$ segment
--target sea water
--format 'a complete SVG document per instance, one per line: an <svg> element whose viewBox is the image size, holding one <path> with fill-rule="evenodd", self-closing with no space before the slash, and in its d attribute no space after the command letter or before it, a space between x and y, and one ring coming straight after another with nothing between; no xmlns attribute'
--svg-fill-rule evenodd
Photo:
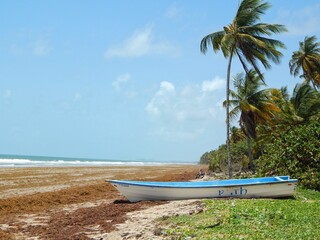
<svg viewBox="0 0 320 240"><path fill-rule="evenodd" d="M121 160L99 159L76 158L56 157L36 156L12 155L8 155L0 154L0 168L7 167L48 167L81 166L155 166L171 164L193 164L195 163L172 162L160 162L149 160Z"/></svg>

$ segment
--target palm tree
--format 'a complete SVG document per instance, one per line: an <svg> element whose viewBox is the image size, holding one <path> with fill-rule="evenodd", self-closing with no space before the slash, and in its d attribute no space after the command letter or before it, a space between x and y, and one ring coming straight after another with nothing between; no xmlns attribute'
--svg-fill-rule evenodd
<svg viewBox="0 0 320 240"><path fill-rule="evenodd" d="M290 102L290 95L286 86L279 89L275 88L273 88L269 93L269 99L271 99L274 104L280 109L279 114L275 115L272 122L271 126L263 126L266 127L276 127L279 123L282 124L290 124L291 118L295 115L294 110L291 103ZM270 131L270 130L271 129L267 130ZM268 131L267 134L269 134Z"/></svg>
<svg viewBox="0 0 320 240"><path fill-rule="evenodd" d="M290 100L291 103L295 112L295 115L299 117L301 119L300 123L304 122L308 120L312 117L320 113L320 93L309 85L310 84L297 84L294 89L293 94L293 95Z"/></svg>
<svg viewBox="0 0 320 240"><path fill-rule="evenodd" d="M304 78L307 83L312 82L313 86L320 86L320 44L317 40L316 36L312 36L310 37L306 36L303 42L299 42L299 46L300 46L298 51L293 52L290 62L289 61L290 72L294 77L299 76L301 69L303 73L300 77Z"/></svg>
<svg viewBox="0 0 320 240"><path fill-rule="evenodd" d="M240 126L247 139L248 150L249 164L250 168L254 173L254 167L252 154L251 149L251 139L257 140L256 126L260 123L270 122L274 115L274 113L281 111L272 101L269 97L271 89L264 89L260 90L260 87L264 84L261 79L258 75L254 70L249 70L249 74L238 74L234 79L234 85L237 91L230 90L230 95L232 99L229 101L229 105L234 108L230 112L230 117L232 118L236 117L240 112L240 121L239 119ZM225 100L224 105L228 104Z"/></svg>
<svg viewBox="0 0 320 240"><path fill-rule="evenodd" d="M241 129L234 126L232 128L231 126L230 133L230 139L231 143L235 143L234 144L242 140L243 138L244 140L244 135L242 130Z"/></svg>
<svg viewBox="0 0 320 240"><path fill-rule="evenodd" d="M320 93L306 82L301 84L297 84L294 89L291 97L286 88L276 89L272 89L270 96L270 98L273 102L281 111L273 116L273 121L266 124L259 125L258 129L259 135L258 144L261 146L271 141L270 136L270 132L277 133L280 135L287 131L291 128L299 124L303 124L311 119L311 118L320 116Z"/></svg>
<svg viewBox="0 0 320 240"><path fill-rule="evenodd" d="M296 84L291 97L289 95L286 88L276 89L273 90L272 95L273 102L281 109L280 115L274 122L279 125L295 125L303 123L307 121L314 116L320 114L320 94L317 90L313 88L306 82L300 84Z"/></svg>
<svg viewBox="0 0 320 240"><path fill-rule="evenodd" d="M269 60L273 62L278 63L282 54L276 49L285 47L282 42L266 37L271 35L274 33L280 33L286 31L286 28L282 25L276 24L258 23L260 20L260 16L264 14L266 10L270 8L269 4L260 0L242 0L232 23L224 27L222 31L214 32L204 37L201 41L200 48L201 52L205 54L207 51L209 46L212 45L214 52L222 51L225 58L228 58L226 93L226 114L227 136L227 149L229 178L232 178L232 166L230 150L230 135L229 102L230 76L232 60L234 55L238 57L246 73L248 73L251 66L255 70L261 79L264 79L258 65L260 62L267 70L271 67Z"/></svg>

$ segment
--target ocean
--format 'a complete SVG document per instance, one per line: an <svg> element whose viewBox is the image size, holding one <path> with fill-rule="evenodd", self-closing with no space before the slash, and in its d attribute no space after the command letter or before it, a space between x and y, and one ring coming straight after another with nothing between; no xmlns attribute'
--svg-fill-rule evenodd
<svg viewBox="0 0 320 240"><path fill-rule="evenodd" d="M0 154L0 168L21 167L48 167L83 166L157 166L171 164L195 164L197 163L185 162L160 162L149 160L137 160L133 161L129 160L121 160L99 159L75 158L56 157L38 156L16 155L8 155Z"/></svg>

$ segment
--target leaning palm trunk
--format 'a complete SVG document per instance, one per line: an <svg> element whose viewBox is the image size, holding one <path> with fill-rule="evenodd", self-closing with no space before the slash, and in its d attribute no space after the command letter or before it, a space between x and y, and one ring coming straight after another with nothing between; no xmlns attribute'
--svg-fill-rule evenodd
<svg viewBox="0 0 320 240"><path fill-rule="evenodd" d="M227 136L227 151L228 169L228 173L230 180L232 177L232 162L231 155L230 136L230 119L229 104L230 86L230 79L231 65L233 53L233 47L230 55L227 72L226 95L226 118Z"/></svg>
<svg viewBox="0 0 320 240"><path fill-rule="evenodd" d="M246 136L247 142L248 151L249 163L249 169L253 172L251 173L255 173L255 167L253 162L253 158L251 148L251 141L249 136Z"/></svg>

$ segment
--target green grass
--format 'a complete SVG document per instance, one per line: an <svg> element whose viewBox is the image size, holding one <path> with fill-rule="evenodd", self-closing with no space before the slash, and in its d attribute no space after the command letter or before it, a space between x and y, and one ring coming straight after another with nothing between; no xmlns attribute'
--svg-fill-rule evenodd
<svg viewBox="0 0 320 240"><path fill-rule="evenodd" d="M245 199L211 200L204 200L205 206L205 211L201 213L192 215L183 215L166 219L159 220L167 236L172 239L320 239L320 192L298 188L294 199Z"/></svg>

